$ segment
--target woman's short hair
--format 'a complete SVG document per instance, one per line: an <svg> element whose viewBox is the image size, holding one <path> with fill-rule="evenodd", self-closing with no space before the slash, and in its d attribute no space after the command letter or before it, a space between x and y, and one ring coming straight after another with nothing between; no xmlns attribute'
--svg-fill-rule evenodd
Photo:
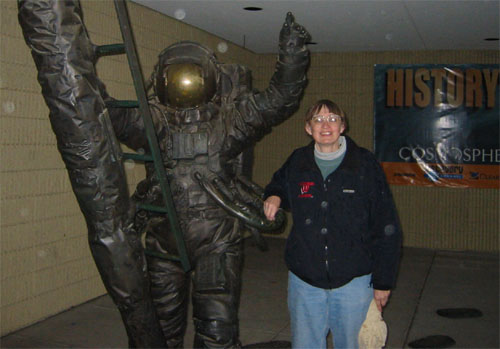
<svg viewBox="0 0 500 349"><path fill-rule="evenodd" d="M332 101L328 99L321 99L315 103L310 107L306 113L305 117L305 121L308 122L312 119L312 117L318 113L321 109L326 108L329 112L333 113L342 117L342 121L344 126L344 132L346 132L348 127L347 118L345 113L342 108Z"/></svg>

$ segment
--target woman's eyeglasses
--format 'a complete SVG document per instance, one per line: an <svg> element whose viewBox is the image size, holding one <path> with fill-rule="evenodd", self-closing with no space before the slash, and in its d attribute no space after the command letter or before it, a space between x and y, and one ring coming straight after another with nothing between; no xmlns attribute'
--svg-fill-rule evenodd
<svg viewBox="0 0 500 349"><path fill-rule="evenodd" d="M333 123L339 123L342 121L342 117L338 115L331 113L333 114L323 115L314 115L311 119L313 123L317 124L321 124L326 122Z"/></svg>

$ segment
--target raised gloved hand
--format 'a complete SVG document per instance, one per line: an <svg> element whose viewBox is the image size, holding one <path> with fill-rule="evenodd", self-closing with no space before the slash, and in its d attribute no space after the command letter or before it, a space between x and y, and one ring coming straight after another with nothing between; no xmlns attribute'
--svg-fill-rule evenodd
<svg viewBox="0 0 500 349"><path fill-rule="evenodd" d="M266 90L255 95L255 102L258 110L262 112L269 126L277 125L293 114L297 108L304 89L307 83L306 72L309 65L310 59L309 51L306 44L312 38L305 28L295 22L294 17L291 12L288 12L279 36L279 51L278 58L276 62L275 71L271 79L269 86Z"/></svg>
<svg viewBox="0 0 500 349"><path fill-rule="evenodd" d="M306 51L306 43L310 42L311 36L306 29L302 26L295 22L295 18L291 12L288 12L286 18L285 22L280 32L279 41L280 53L291 54L295 54L302 51Z"/></svg>

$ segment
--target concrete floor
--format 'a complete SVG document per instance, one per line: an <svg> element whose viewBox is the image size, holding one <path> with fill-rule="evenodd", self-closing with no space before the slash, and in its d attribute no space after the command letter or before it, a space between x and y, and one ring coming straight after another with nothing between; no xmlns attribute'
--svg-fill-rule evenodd
<svg viewBox="0 0 500 349"><path fill-rule="evenodd" d="M405 248L400 269L397 286L383 314L389 329L387 348L408 348L408 342L431 335L446 335L454 339L456 343L452 348L499 348L499 254L439 251L426 249ZM287 271L283 261L283 252L285 240L268 238L269 252L260 252L250 240L246 240L246 250L240 313L240 339L244 345L272 341L290 341L290 333L286 302ZM108 296L103 296L1 338L0 348L127 348L126 335L118 312ZM478 308L484 315L476 318L454 319L439 316L435 310L445 308L465 308ZM185 339L186 348L191 348L193 337L193 327L190 323Z"/></svg>

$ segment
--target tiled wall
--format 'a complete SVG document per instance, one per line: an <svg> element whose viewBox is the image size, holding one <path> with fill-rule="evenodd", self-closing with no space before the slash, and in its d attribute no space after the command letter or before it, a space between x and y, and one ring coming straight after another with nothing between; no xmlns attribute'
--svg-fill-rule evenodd
<svg viewBox="0 0 500 349"><path fill-rule="evenodd" d="M88 249L85 223L74 198L48 119L48 110L41 95L31 54L23 39L17 20L16 0L2 0L0 4L0 120L1 241L1 335L8 333L105 293ZM317 99L327 97L338 101L348 113L351 121L350 135L361 145L371 149L373 137L373 63L499 63L498 52L485 52L404 52L321 54L313 54L308 87L299 111L257 144L255 153L254 180L263 186L292 150L308 141L303 129L303 111ZM448 189L413 187L393 187L405 233L405 246L482 250L498 250L498 231L499 223L498 190ZM273 72L276 55L257 55L230 43L226 53L217 52L219 38L129 2L129 10L145 77L149 77L161 49L178 40L194 40L214 49L222 62L246 64L254 71L254 87L264 88ZM97 44L107 44L122 41L112 1L82 1L85 20L92 40ZM134 99L134 91L125 56L101 58L97 68L111 95L120 99ZM144 174L143 167L132 163L125 163L131 192Z"/></svg>

